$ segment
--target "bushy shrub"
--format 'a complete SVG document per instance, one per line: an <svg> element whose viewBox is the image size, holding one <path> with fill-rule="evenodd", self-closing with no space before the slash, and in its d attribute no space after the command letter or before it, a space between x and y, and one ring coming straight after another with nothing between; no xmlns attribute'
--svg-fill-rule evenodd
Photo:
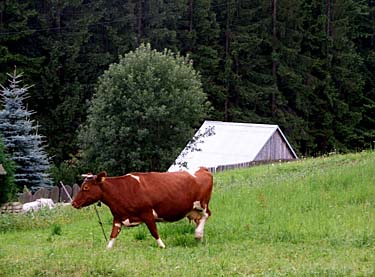
<svg viewBox="0 0 375 277"><path fill-rule="evenodd" d="M151 49L151 45L141 45L140 47L120 58L119 63L112 64L106 72L100 77L98 85L88 113L88 119L80 131L79 138L82 149L84 164L94 171L105 169L111 174L119 175L134 170L148 171L153 170L165 170L172 164L177 155L194 133L194 128L198 127L208 112L209 104L206 95L203 91L199 75L194 69L191 62L188 58L177 55L168 50L161 52Z"/></svg>

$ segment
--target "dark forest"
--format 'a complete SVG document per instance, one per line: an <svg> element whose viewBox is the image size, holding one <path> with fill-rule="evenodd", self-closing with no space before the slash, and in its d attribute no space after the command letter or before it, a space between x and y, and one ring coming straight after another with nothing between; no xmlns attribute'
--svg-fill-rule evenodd
<svg viewBox="0 0 375 277"><path fill-rule="evenodd" d="M29 91L28 108L35 111L35 118L41 126L39 132L45 136L48 143L47 150L56 165L78 154L77 129L86 119L88 106L98 79L110 64L118 61L119 57L138 47L142 43L149 43L157 50L170 49L193 60L194 68L200 72L203 87L213 108L209 116L213 120L279 124L298 154L304 156L313 156L334 152L348 152L372 148L375 140L375 1L349 0L225 0L174 0L94 0L30 0L16 1L2 0L0 4L0 83L4 84L7 78L6 73L12 72L15 66L23 74L25 83L34 85Z"/></svg>

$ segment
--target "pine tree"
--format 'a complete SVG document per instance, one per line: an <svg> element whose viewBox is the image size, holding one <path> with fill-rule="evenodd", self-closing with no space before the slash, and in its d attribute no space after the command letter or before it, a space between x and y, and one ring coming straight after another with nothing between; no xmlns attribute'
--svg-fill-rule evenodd
<svg viewBox="0 0 375 277"><path fill-rule="evenodd" d="M15 178L18 190L22 190L25 185L30 189L34 189L38 187L47 187L52 183L47 172L50 166L48 157L43 148L43 137L37 133L39 128L30 118L33 112L28 110L24 105L23 101L28 97L27 92L30 87L19 87L20 79L23 75L17 74L15 70L13 74L8 74L9 78L9 87L2 86L1 95L3 99L3 110L0 110L0 130L3 137L5 149L11 160L15 162L16 166Z"/></svg>
<svg viewBox="0 0 375 277"><path fill-rule="evenodd" d="M36 11L32 6L32 1L0 1L0 81L0 85L6 81L7 77L5 73L7 69L16 64L27 75L29 79L40 75L40 68L43 58L40 52L36 50L34 31L35 26L32 26L36 15Z"/></svg>
<svg viewBox="0 0 375 277"><path fill-rule="evenodd" d="M85 101L91 97L95 80L113 59L108 53L114 50L111 42L113 39L109 38L113 32L100 22L109 20L103 17L105 4L101 1L79 1L33 1L33 7L37 12L37 16L34 21L39 31L35 37L33 50L42 53L45 57L43 61L43 70L35 83L29 103L32 108L37 111L36 119L41 122L41 132L49 138L48 152L53 155L53 161L57 164L69 158L71 154L76 154L77 150L75 138L77 128L86 115L86 105Z"/></svg>
<svg viewBox="0 0 375 277"><path fill-rule="evenodd" d="M352 24L356 37L355 41L363 61L363 67L361 71L365 82L363 90L364 94L361 100L362 108L362 117L359 128L363 138L365 148L370 148L374 149L375 137L375 128L374 130L375 122L375 0L370 0L365 2L367 2L366 9L362 9L362 13L353 19L353 24Z"/></svg>
<svg viewBox="0 0 375 277"><path fill-rule="evenodd" d="M304 117L309 123L309 135L314 138L314 145L310 145L310 154L319 154L337 150L346 151L351 148L355 149L358 145L362 144L357 127L362 117L361 113L363 97L364 80L360 72L363 62L357 51L353 42L356 36L352 22L358 18L361 13L363 5L357 1L348 0L338 1L313 1L303 9L310 12L305 14L305 34L301 49L303 53L311 58L310 68L306 80L307 88L305 92L305 113Z"/></svg>
<svg viewBox="0 0 375 277"><path fill-rule="evenodd" d="M301 149L301 146L310 143L310 137L306 135L307 127L304 121L304 114L306 102L306 97L304 93L306 89L305 80L310 59L300 51L304 35L303 30L303 8L301 0L289 0L287 1L273 1L273 18L272 22L273 28L272 35L273 39L273 64L272 69L277 88L280 93L279 98L275 98L276 100L277 116L274 120L284 129L293 145Z"/></svg>
<svg viewBox="0 0 375 277"><path fill-rule="evenodd" d="M178 40L177 51L179 51L184 55L188 55L194 62L194 67L201 75L203 88L209 97L209 101L219 107L224 101L225 96L221 95L222 87L217 84L217 78L221 70L219 52L220 47L219 42L220 27L216 21L216 17L212 7L211 1L207 0L190 0L185 2L184 6L180 8L181 12L180 19L177 26L177 38ZM216 118L221 118L221 112L217 111L220 115Z"/></svg>
<svg viewBox="0 0 375 277"><path fill-rule="evenodd" d="M160 51L166 48L175 51L180 51L177 46L177 35L176 29L177 23L182 14L183 4L182 0L175 1L155 0L153 1L144 1L142 10L143 16L143 26L141 35L143 35L140 42L149 42L156 49Z"/></svg>

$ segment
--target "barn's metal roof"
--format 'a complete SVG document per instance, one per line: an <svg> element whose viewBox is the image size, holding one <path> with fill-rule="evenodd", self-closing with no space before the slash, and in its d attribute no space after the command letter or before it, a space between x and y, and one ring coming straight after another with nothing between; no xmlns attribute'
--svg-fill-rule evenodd
<svg viewBox="0 0 375 277"><path fill-rule="evenodd" d="M195 135L204 133L207 128L212 127L215 134L202 139L203 142L198 145L200 151L183 151L176 160L176 163L169 168L169 171L177 171L185 168L180 164L185 164L188 170L194 170L200 166L204 166L210 168L222 165L226 165L250 162L254 160L263 147L275 132L279 131L280 134L289 148L293 156L297 159L297 156L287 140L277 125L241 123L215 121L205 121Z"/></svg>

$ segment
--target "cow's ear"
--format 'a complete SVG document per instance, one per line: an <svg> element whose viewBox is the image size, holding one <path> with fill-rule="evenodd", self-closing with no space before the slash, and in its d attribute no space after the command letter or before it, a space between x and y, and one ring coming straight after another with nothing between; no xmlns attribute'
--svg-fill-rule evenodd
<svg viewBox="0 0 375 277"><path fill-rule="evenodd" d="M96 179L97 182L101 182L104 181L105 177L107 177L107 172L103 171L104 172L99 172L101 173L97 174Z"/></svg>

